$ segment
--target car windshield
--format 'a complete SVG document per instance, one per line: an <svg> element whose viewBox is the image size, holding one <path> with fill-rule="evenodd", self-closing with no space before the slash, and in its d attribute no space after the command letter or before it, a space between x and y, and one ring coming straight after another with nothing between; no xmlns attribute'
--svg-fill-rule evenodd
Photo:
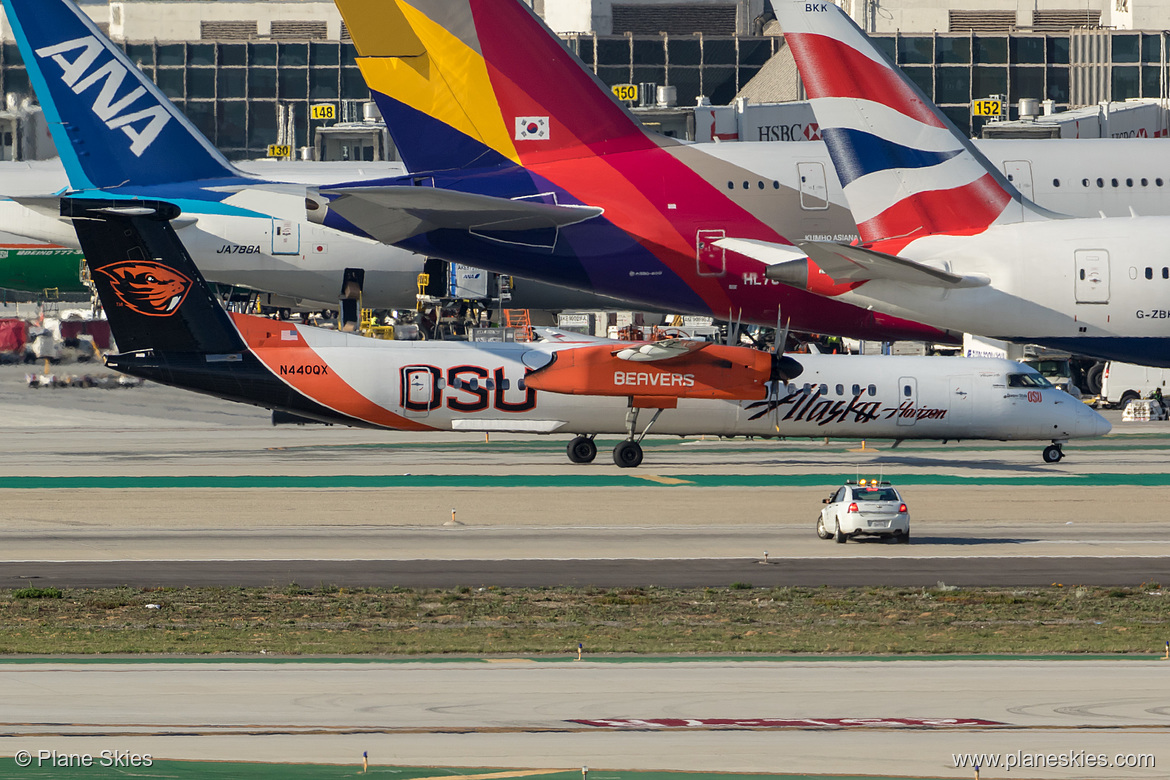
<svg viewBox="0 0 1170 780"><path fill-rule="evenodd" d="M895 501L899 500L898 495L894 489L889 487L871 488L858 487L853 489L853 501Z"/></svg>
<svg viewBox="0 0 1170 780"><path fill-rule="evenodd" d="M1008 375L1008 387L1026 387L1049 388L1054 386L1045 378L1039 373L1017 373Z"/></svg>

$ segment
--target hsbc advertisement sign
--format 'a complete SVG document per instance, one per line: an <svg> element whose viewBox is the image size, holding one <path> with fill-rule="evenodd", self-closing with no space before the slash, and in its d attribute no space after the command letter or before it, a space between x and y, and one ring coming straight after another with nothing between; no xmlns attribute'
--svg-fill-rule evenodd
<svg viewBox="0 0 1170 780"><path fill-rule="evenodd" d="M699 142L722 141L770 142L820 141L822 136L809 102L754 104L742 100L730 106L700 106L695 109L695 140Z"/></svg>

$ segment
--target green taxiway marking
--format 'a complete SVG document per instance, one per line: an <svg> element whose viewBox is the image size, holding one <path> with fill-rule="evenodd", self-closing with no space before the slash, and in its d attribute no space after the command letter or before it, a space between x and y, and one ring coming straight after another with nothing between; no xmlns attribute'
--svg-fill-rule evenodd
<svg viewBox="0 0 1170 780"><path fill-rule="evenodd" d="M68 768L38 767L34 765L9 776L0 769L0 777L30 777L60 780L82 776L88 779L111 780L133 776L181 780L218 780L222 779L265 780L272 778L299 780L331 780L342 778L378 776L406 780L431 780L438 778L477 780L508 780L512 778L541 778L547 780L581 780L581 769L550 769L546 770L493 768L377 766L374 762L363 772L360 755L351 765L295 764L154 760L149 769L91 767L86 769ZM690 780L873 780L875 776L813 775L663 771L633 771L593 768L589 769L589 780L668 780L685 777ZM917 778L914 780L933 780L933 778ZM4 764L10 764L11 759L5 759Z"/></svg>
<svg viewBox="0 0 1170 780"><path fill-rule="evenodd" d="M822 487L840 482L842 472L837 470L801 475L656 473L645 470L629 474L480 475L474 474L429 475L321 475L299 476L286 475L128 476L39 476L9 477L2 489L295 489L446 488L545 488L660 487L667 489L695 487L729 487L752 488L787 487ZM1108 474L1083 475L1060 473L1038 473L1025 476L955 476L943 474L908 474L891 477L901 486L1000 486L1004 487L1061 486L1170 486L1170 473Z"/></svg>
<svg viewBox="0 0 1170 780"><path fill-rule="evenodd" d="M17 656L0 656L0 665L60 665L197 664L352 664L365 665L408 664L486 664L576 663L575 655L487 657L457 656L407 656L399 657L369 656L278 656L274 655L200 656L156 656L146 655L124 656L49 656L21 655ZM1016 661L1161 661L1162 655L1130 654L1036 654L844 655L786 655L664 656L614 655L592 656L586 654L583 661L589 663L623 664L632 663L828 663L927 661L931 662Z"/></svg>

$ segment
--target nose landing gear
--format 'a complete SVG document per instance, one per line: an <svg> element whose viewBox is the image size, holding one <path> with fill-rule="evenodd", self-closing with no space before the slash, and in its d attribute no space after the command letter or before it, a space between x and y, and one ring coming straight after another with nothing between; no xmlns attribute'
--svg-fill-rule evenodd
<svg viewBox="0 0 1170 780"><path fill-rule="evenodd" d="M1063 457L1062 446L1063 442L1054 442L1044 449L1042 455L1044 462L1049 463L1058 463Z"/></svg>

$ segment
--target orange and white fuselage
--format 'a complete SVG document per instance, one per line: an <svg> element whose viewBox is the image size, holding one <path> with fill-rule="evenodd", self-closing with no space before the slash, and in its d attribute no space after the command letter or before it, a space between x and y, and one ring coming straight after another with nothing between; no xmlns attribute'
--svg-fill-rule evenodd
<svg viewBox="0 0 1170 780"><path fill-rule="evenodd" d="M1048 440L1104 435L1110 425L1088 407L1053 387L1010 388L1009 375L1039 376L1032 369L1008 360L979 358L813 355L790 355L804 367L800 377L770 394L768 385L739 385L747 391L740 400L692 397L710 379L685 361L666 360L650 363L598 360L593 368L579 367L580 388L620 387L611 394L576 394L538 389L525 378L550 363L598 353L598 344L387 341L234 313L232 319L254 356L291 390L360 425L410 430L599 434L625 434L630 397L658 395L669 386L678 404L665 410L653 428L659 434L953 439ZM710 347L714 356L727 349L760 355L762 372L771 355L740 348ZM601 347L611 353L624 345L615 342Z"/></svg>

